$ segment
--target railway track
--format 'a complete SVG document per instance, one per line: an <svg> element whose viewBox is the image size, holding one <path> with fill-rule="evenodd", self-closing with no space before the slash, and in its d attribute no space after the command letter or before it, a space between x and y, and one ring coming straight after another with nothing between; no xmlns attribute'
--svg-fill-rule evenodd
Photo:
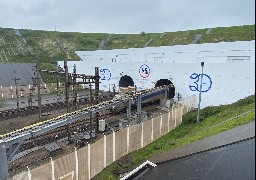
<svg viewBox="0 0 256 180"><path fill-rule="evenodd" d="M23 143L24 144L20 147L20 151L22 151L31 148L35 146L41 146L48 143L53 142L62 138L63 138L67 137L68 133L67 128L66 126L63 126L44 134L40 136L33 137ZM106 114L100 114L100 119L104 119L105 120L107 124L113 124L108 127L110 128L117 125L114 125L120 121L120 119L127 117L126 116L126 109L122 109L124 110L117 112L119 113L113 112L106 112ZM70 129L71 133L77 132L90 131L90 119L83 119L83 120L75 122L70 125ZM146 111L147 113L151 113L155 111L159 105L159 101L154 103L149 105L150 104L145 104L141 107L143 107L143 111ZM94 116L92 119L93 124L92 124L94 129L95 127L95 122L96 118ZM132 111L136 110L134 108L133 106Z"/></svg>
<svg viewBox="0 0 256 180"><path fill-rule="evenodd" d="M124 107L124 104L128 102L129 98L136 104L136 99L137 93L133 93L131 94L127 94L120 96L118 96L109 101L105 101L101 103L88 107L69 113L61 115L55 118L49 119L45 121L30 125L25 127L0 136L0 141L3 140L6 142L10 142L13 143L18 142L18 141L23 139L23 140L31 138L34 136L37 136L45 133L62 126L87 118L90 114L91 113L100 113L104 114L105 111L111 108L118 107ZM160 87L154 88L147 90L140 91L139 94L143 95L141 98L145 97L150 98L154 98L154 96L159 96L159 95L164 93L166 89L165 85L164 87ZM151 95L150 97L148 96ZM18 139L16 138L19 137Z"/></svg>
<svg viewBox="0 0 256 180"><path fill-rule="evenodd" d="M38 114L38 106L29 106L31 107L27 107L16 109L12 109L0 111L0 121L11 119L13 118L24 117L31 115ZM51 103L42 105L42 113L50 112L51 111L58 110L66 108L66 103L64 102L53 102L55 103ZM88 96L89 97L81 98L79 99L77 103L78 106L88 105L90 102L90 97ZM103 95L102 94L99 98L101 102L104 101L109 100L109 98L107 96ZM70 105L71 104L74 102L70 101Z"/></svg>
<svg viewBox="0 0 256 180"><path fill-rule="evenodd" d="M157 99L165 93L166 87L158 87L148 90L142 91L138 93L129 94L125 94L121 96L116 96L111 100L102 102L98 104L91 106L69 113L64 114L48 120L27 126L23 128L1 135L0 136L0 144L4 143L8 153L16 149L16 153L36 147L45 145L52 142L62 139L67 137L68 133L67 127L68 123L69 125L70 132L81 132L86 129L88 133L88 127L91 127L90 120L90 115L97 116L95 115L99 115L99 119L105 119L107 124L112 124L112 126L116 127L115 123L121 121L119 120L127 116L126 109L127 105L131 103L131 113L138 108L136 106L138 99L135 98L141 97L142 101L141 107L145 106L144 107L143 112L146 108L148 112L152 113L152 111L158 107L159 103ZM30 156L25 156L19 159L16 165L14 161L10 166L10 171L14 172L19 169L24 168L31 162L36 162L45 160L51 154L47 151L42 149L42 151L32 153L32 160ZM72 145L65 144L63 149L65 153L69 152L71 148L78 145L82 146L88 141L93 142L102 135L99 134L99 136L95 136L91 138L80 141L76 141L75 137L74 139L76 143ZM44 156L40 157L36 155L42 153ZM109 133L111 131L105 131L105 133ZM143 102L144 97L144 104ZM12 158L13 156L9 157Z"/></svg>
<svg viewBox="0 0 256 180"><path fill-rule="evenodd" d="M62 126L39 136L36 136L24 141L20 147L18 152L19 152L32 148L36 146L42 146L52 142L55 142L61 139L66 138L68 134L66 126ZM100 114L100 119L105 119L108 124L112 124L112 128L117 123L123 118L126 117L126 108L120 109L119 107L118 111L110 111L103 113ZM73 123L70 126L71 133L72 132L82 132L87 131L87 133L90 129L90 119L87 118ZM11 172L15 172L19 169L25 168L32 163L31 158L25 156L18 160L18 161L19 162L10 164L10 168L9 166ZM149 113L153 113L157 108L159 105L159 101L153 100L155 101L145 103L142 105L143 111L145 111ZM37 158L32 162L44 161L50 154L46 154L39 150ZM73 144L81 146L85 145L87 140L83 141L78 143L80 144ZM136 110L136 106L132 106L131 112L134 112ZM90 139L91 140L97 139L97 137ZM94 129L95 128L95 124L93 124ZM93 118L93 121L95 121L95 118Z"/></svg>

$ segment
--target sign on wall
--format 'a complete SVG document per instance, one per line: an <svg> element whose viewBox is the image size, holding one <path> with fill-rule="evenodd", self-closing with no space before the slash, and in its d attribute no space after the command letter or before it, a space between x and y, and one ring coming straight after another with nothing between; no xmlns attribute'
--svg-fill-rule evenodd
<svg viewBox="0 0 256 180"><path fill-rule="evenodd" d="M147 78L150 74L150 69L148 65L144 64L141 66L140 65L139 72L140 76L143 78Z"/></svg>
<svg viewBox="0 0 256 180"><path fill-rule="evenodd" d="M202 87L201 92L206 92L210 90L212 86L212 81L209 75L205 74L202 75L202 74L193 73L190 77L190 80L189 87L191 91L198 91L198 92L200 91L200 87L201 79L202 77Z"/></svg>
<svg viewBox="0 0 256 180"><path fill-rule="evenodd" d="M100 69L100 78L101 76L100 80L109 80L111 77L111 73L109 69Z"/></svg>

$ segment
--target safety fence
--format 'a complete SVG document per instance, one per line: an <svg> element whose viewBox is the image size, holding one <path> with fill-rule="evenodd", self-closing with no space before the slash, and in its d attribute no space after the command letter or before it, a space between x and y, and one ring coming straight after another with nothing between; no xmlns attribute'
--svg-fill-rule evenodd
<svg viewBox="0 0 256 180"><path fill-rule="evenodd" d="M171 131L182 123L182 115L192 110L195 106L195 96L192 96L176 103L164 113L159 116L152 118L145 122L127 127L107 135L97 141L82 148L78 149L71 153L55 160L50 157L50 162L34 169L23 172L10 179L17 180L81 180L87 180L92 178L104 169L104 168L125 155L131 152L142 148L149 144L155 140Z"/></svg>

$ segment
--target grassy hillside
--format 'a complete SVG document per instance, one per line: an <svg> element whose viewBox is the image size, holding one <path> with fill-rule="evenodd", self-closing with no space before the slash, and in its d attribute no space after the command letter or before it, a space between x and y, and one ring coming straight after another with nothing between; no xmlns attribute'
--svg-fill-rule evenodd
<svg viewBox="0 0 256 180"><path fill-rule="evenodd" d="M88 33L68 32L46 31L36 30L4 28L0 28L0 63L17 62L38 62L43 69L54 70L55 68L56 61L65 59L72 60L79 60L79 57L75 53L76 50L86 50L109 49L138 48L144 47L147 43L147 47L154 46L159 46L182 45L190 44L197 34L202 34L202 38L197 43L212 43L224 41L228 42L235 41L240 41L255 40L255 25L243 25L245 26L222 27L212 28L208 34L208 29L202 29L185 31L158 33L150 33L142 32L139 34L120 34ZM56 78L45 73L41 75L46 83L56 82ZM149 39L152 41L148 44Z"/></svg>
<svg viewBox="0 0 256 180"><path fill-rule="evenodd" d="M56 61L65 59L74 60L80 60L75 54L75 50L91 50L104 49L135 48L144 47L147 42L152 38L152 42L147 45L150 46L160 46L177 45L190 44L196 35L197 34L202 34L202 37L198 43L208 43L226 41L236 41L255 40L255 25L243 25L245 26L222 27L213 28L208 34L206 29L202 29L186 31L159 33L150 33L142 32L139 34L115 34L93 33L64 32L46 31L22 29L18 30L7 28L0 28L0 62L35 62L55 64Z"/></svg>

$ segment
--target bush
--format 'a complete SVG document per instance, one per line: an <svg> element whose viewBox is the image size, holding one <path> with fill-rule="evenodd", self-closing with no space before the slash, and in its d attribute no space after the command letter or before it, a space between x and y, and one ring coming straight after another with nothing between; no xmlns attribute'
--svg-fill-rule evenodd
<svg viewBox="0 0 256 180"><path fill-rule="evenodd" d="M146 34L145 31L142 31L140 34L143 36L147 35Z"/></svg>
<svg viewBox="0 0 256 180"><path fill-rule="evenodd" d="M255 102L255 95L250 95L252 96L249 96L243 99L241 99L238 101L234 103L233 104L234 107L244 106L252 103Z"/></svg>
<svg viewBox="0 0 256 180"><path fill-rule="evenodd" d="M225 109L226 109L228 105L221 105L219 106L209 106L204 108L200 110L200 122L201 122L208 118L209 117L210 117L219 113ZM183 116L183 123L186 124L191 124L196 123L197 119L197 110L194 110L188 113Z"/></svg>
<svg viewBox="0 0 256 180"><path fill-rule="evenodd" d="M182 124L191 124L196 123L197 113L196 109L195 111L194 109L193 111L191 111L188 113L184 115L183 116L182 120Z"/></svg>

